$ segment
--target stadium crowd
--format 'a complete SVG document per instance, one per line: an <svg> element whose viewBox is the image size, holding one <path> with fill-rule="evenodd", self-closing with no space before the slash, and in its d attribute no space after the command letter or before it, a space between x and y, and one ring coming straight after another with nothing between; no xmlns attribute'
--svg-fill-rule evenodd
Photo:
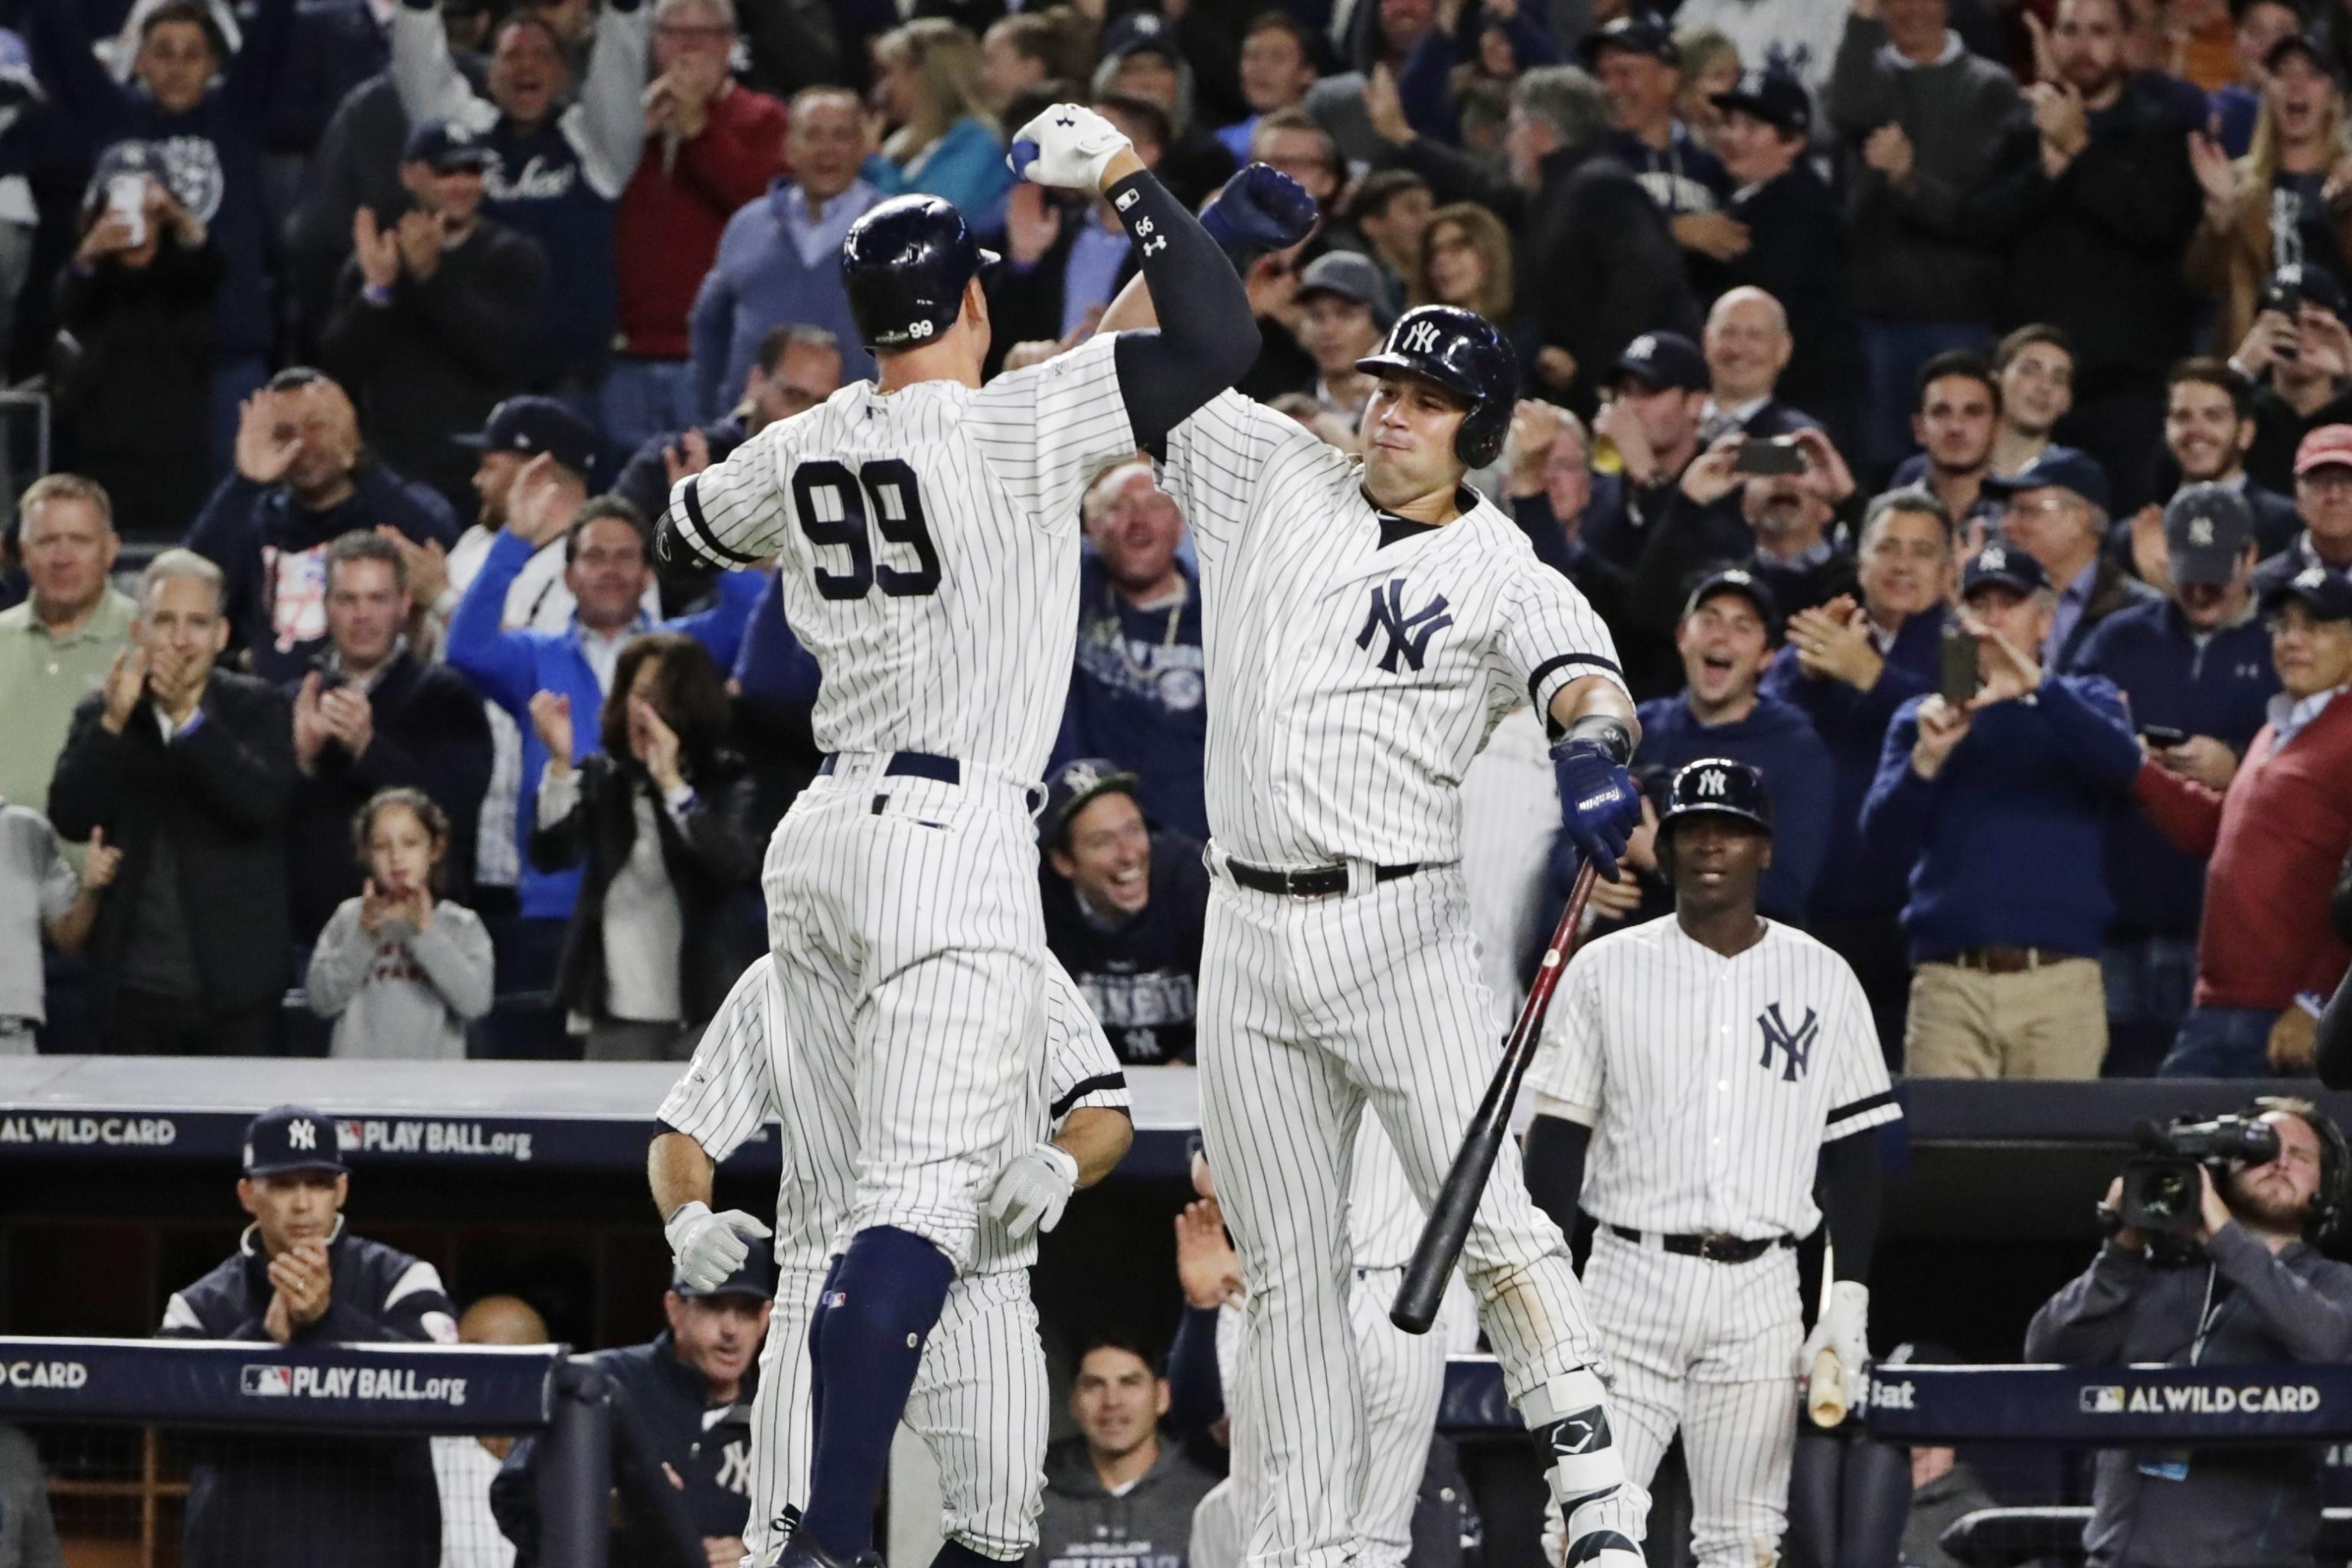
<svg viewBox="0 0 2352 1568"><path fill-rule="evenodd" d="M761 575L665 570L648 547L670 484L869 371L831 259L849 222L897 191L951 197L1004 253L987 283L997 363L1031 364L1083 338L1135 262L1108 212L1010 178L1004 129L1058 98L1092 101L1183 198L1204 201L1241 160L1272 163L1323 204L1319 232L1248 274L1265 346L1244 388L1345 446L1370 384L1354 365L1408 303L1466 304L1508 330L1528 395L1484 486L1608 617L1643 714L1643 777L1712 754L1761 768L1780 814L1763 907L1837 947L1865 982L1890 1063L1921 1076L2304 1073L2352 929L2352 136L2344 111L2352 9L2246 0L1687 0L1669 17L1612 0L1171 0L1164 10L852 0L20 0L1 4L0 293L13 371L41 377L55 411L52 464L18 502L0 632L0 799L6 802L0 1043L13 1049L679 1058L764 936L756 873L767 832L819 763L807 721L820 677ZM1087 491L1084 605L1040 854L1052 940L1130 1062L1188 1059L1205 887L1201 591L1180 514L1140 455ZM1565 890L1538 838L1472 827L1502 982ZM1479 764L1480 815L1549 790L1539 747L1496 744ZM1661 913L1669 898L1645 837L1595 903L1608 923Z"/></svg>

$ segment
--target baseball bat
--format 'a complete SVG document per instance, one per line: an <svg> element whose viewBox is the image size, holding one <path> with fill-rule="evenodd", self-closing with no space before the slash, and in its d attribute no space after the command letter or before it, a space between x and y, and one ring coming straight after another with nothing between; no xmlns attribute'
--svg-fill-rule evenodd
<svg viewBox="0 0 2352 1568"><path fill-rule="evenodd" d="M1523 1078L1538 1044L1544 1017L1565 965L1578 942L1586 905L1596 879L1596 868L1589 860L1580 870L1564 913L1543 954L1528 993L1506 1043L1503 1057L1431 1209L1390 1311L1392 1323L1406 1333L1422 1334L1430 1330L1499 1149L1507 1135L1512 1110Z"/></svg>
<svg viewBox="0 0 2352 1568"><path fill-rule="evenodd" d="M1844 1420L1849 1407L1843 1366L1836 1352L1826 1348L1816 1354L1810 1373L1807 1394L1807 1410L1813 1423L1822 1428L1834 1427Z"/></svg>

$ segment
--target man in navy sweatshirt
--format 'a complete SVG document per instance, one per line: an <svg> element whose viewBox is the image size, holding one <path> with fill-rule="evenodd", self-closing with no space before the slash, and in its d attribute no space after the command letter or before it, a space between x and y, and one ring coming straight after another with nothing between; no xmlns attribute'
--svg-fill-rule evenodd
<svg viewBox="0 0 2352 1568"><path fill-rule="evenodd" d="M2023 549L1997 537L1965 568L1961 623L1978 643L1978 689L1971 697L1937 691L1905 703L1890 726L1862 819L1864 845L1888 864L1911 867L1911 895L1904 918L1916 964L1906 1043L1906 1071L1913 1076L2081 1079L2096 1077L2108 1043L2098 954L2114 906L2099 871L2111 803L2137 773L2141 755L2119 692L2105 677L2054 674L2039 660L2057 601L2041 564Z"/></svg>
<svg viewBox="0 0 2352 1568"><path fill-rule="evenodd" d="M2252 584L2261 526L2244 492L2217 482L2182 489L2165 508L2163 521L2171 584L2169 596L2122 610L2094 629L2076 659L2077 670L2108 678L2123 693L2152 761L2172 773L2225 791L2278 688L2268 633L2256 616ZM2153 1073L2188 1011L2197 972L2197 944L2206 873L2205 858L2176 849L2137 805L2120 806L2108 837L2105 877L2117 910L2102 959L2110 1030L2110 1073Z"/></svg>

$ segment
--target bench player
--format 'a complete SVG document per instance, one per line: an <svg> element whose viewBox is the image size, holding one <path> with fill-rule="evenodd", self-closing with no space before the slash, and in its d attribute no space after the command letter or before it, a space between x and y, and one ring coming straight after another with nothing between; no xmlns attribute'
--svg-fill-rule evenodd
<svg viewBox="0 0 2352 1568"><path fill-rule="evenodd" d="M1070 1194L1107 1176L1132 1142L1127 1085L1116 1058L1075 983L1048 963L1042 1069L1032 1081L1022 1141L993 1183L968 1266L950 1287L940 1322L924 1345L905 1415L931 1450L941 1473L944 1544L932 1568L990 1568L1023 1558L1035 1543L1050 1415L1045 1365L1027 1280L1040 1231L1053 1229ZM789 1533L780 1519L791 1500L805 1494L810 1458L812 1385L807 1332L854 1184L850 1128L820 1113L802 1075L826 1066L796 1054L772 957L747 969L706 1031L691 1063L663 1104L647 1168L656 1206L669 1215L676 1264L685 1278L726 1277L751 1236L767 1227L741 1212L709 1213L713 1170L772 1115L781 1119L783 1163L776 1213L778 1286L754 1402L751 1509L743 1542L751 1564L768 1564Z"/></svg>
<svg viewBox="0 0 2352 1568"><path fill-rule="evenodd" d="M1243 1347L1234 1465L1263 1480L1248 1552L1257 1568L1333 1568L1357 1553L1364 1438L1359 1369L1347 1323L1346 1173L1357 1121L1367 1106L1381 1120L1422 1205L1432 1204L1495 1066L1494 1004L1482 983L1460 868L1462 773L1501 716L1524 700L1548 720L1567 836L1609 877L1640 810L1625 765L1639 731L1607 631L1571 584L1539 563L1515 525L1464 480L1498 455L1517 400L1517 364L1502 334L1471 311L1433 305L1407 312L1360 369L1377 382L1361 423L1363 459L1339 454L1286 417L1236 395L1221 395L1167 437L1163 483L1190 521L1201 561L1211 721L1207 788L1214 881L1203 949L1200 1047L1204 1137L1252 1290ZM1551 1485L1570 1521L1570 1563L1634 1568L1647 1500L1625 1480L1607 1421L1601 1349L1588 1322L1564 1237L1529 1202L1515 1164L1495 1171L1464 1250L1468 1279L1512 1400L1549 1449ZM1152 300L1130 287L1105 317L1107 330L1152 319Z"/></svg>
<svg viewBox="0 0 2352 1568"><path fill-rule="evenodd" d="M889 1444L954 1272L971 1259L980 1195L1016 1127L1038 1040L1045 950L1031 809L1066 691L1078 597L1077 500L1087 480L1115 458L1161 435L1254 363L1259 337L1244 290L1199 223L1147 173L1124 137L1092 110L1059 104L1022 130L1028 178L1100 193L1126 227L1148 285L1171 305L1169 330L1103 335L1046 363L978 384L990 331L979 248L961 214L935 197L894 198L858 218L843 244L845 290L879 373L762 433L673 493L663 541L720 566L776 555L787 619L824 675L812 724L827 761L777 828L762 876L778 981L798 1050L830 1065L812 1078L836 1097L824 1109L855 1128L856 1179L840 1256L812 1330L816 1414L807 1505L783 1559L789 1564L845 1561L866 1552Z"/></svg>
<svg viewBox="0 0 2352 1568"><path fill-rule="evenodd" d="M1615 1370L1614 1397L1628 1475L1645 1485L1679 1426L1694 1492L1693 1552L1703 1568L1778 1562L1797 1435L1800 1376L1822 1347L1837 1351L1853 1406L1866 1351L1867 1276L1877 1225L1880 1175L1875 1139L1857 1134L1899 1118L1867 1000L1846 962L1810 935L1756 915L1757 888L1771 854L1770 805L1759 771L1730 759L1701 759L1676 772L1659 823L1657 854L1675 888L1675 914L1607 935L1580 950L1566 970L1529 1081L1538 1110L1527 1144L1528 1182L1538 1202L1567 1230L1580 1203L1600 1223L1584 1277L1589 1304ZM1827 1213L1835 1268L1813 1335L1803 1342L1795 1247Z"/></svg>

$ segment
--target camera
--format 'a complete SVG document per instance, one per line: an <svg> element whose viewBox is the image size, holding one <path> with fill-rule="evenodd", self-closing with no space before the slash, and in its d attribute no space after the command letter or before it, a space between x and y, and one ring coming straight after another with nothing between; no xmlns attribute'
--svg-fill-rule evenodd
<svg viewBox="0 0 2352 1568"><path fill-rule="evenodd" d="M2201 1166L2211 1171L2218 1180L2232 1165L2259 1165L2278 1158L2280 1144L2275 1129L2262 1121L2237 1115L2226 1115L2204 1121L2179 1121L2161 1126L2144 1121L2135 1130L2135 1141L2145 1152L2126 1163L2116 1219L2121 1226L2158 1236L2185 1237L2193 1234L2201 1225Z"/></svg>

